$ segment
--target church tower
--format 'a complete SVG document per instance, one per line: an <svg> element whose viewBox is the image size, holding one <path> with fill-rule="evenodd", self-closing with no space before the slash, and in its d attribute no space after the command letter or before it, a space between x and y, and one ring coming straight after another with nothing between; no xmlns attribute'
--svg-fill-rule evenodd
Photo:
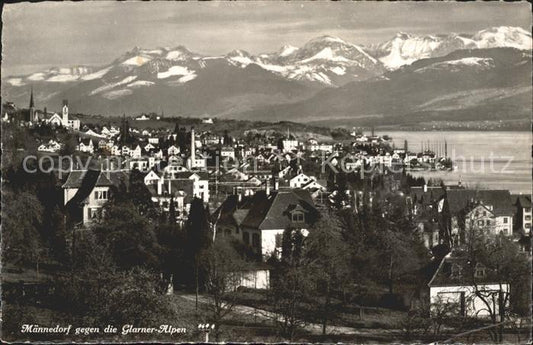
<svg viewBox="0 0 533 345"><path fill-rule="evenodd" d="M64 127L68 127L69 120L68 119L68 100L64 99L66 100L63 100L62 115L62 124Z"/></svg>
<svg viewBox="0 0 533 345"><path fill-rule="evenodd" d="M30 99L29 110L29 121L36 122L38 121L37 115L35 112L34 100L33 93L33 87L31 87Z"/></svg>

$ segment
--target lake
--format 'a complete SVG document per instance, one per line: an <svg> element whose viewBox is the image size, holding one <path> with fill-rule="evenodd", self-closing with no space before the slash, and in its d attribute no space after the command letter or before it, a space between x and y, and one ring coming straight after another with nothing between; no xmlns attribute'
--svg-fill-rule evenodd
<svg viewBox="0 0 533 345"><path fill-rule="evenodd" d="M423 176L427 178L439 178L448 183L456 184L460 181L465 185L472 187L499 189L507 189L514 193L522 193L527 194L531 193L532 181L532 132L524 132L457 131L423 132L395 131L375 131L379 135L391 135L396 148L404 148L404 140L408 140L408 150L417 152L421 150L422 145L444 152L444 141L447 142L448 155L454 162L456 169L452 171L419 172L411 173L415 176Z"/></svg>

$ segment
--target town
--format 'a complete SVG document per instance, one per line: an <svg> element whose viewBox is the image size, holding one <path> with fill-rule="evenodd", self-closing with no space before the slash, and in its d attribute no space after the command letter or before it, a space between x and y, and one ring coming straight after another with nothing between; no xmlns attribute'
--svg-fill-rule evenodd
<svg viewBox="0 0 533 345"><path fill-rule="evenodd" d="M215 340L246 340L235 335L243 324L253 339L303 341L481 341L498 342L526 338L530 299L528 266L531 262L531 195L511 194L508 190L480 188L409 175L411 171L444 171L453 169L446 142L395 145L389 135L376 135L373 128L355 128L336 137L307 133L279 125L278 129L227 131L217 118L192 119L153 113L96 120L70 114L67 99L53 112L37 109L32 90L28 109L6 101L2 106L2 145L3 225L3 297L9 302L61 310L61 305L78 305L86 316L145 326L151 318L172 315L173 302L162 302L170 296L188 304L189 331L179 341L197 341L198 332L192 320L212 323ZM117 308L138 302L140 309L130 315L115 315ZM101 294L116 294L115 302ZM116 292L118 285L130 292ZM84 294L75 289L85 285Z"/></svg>

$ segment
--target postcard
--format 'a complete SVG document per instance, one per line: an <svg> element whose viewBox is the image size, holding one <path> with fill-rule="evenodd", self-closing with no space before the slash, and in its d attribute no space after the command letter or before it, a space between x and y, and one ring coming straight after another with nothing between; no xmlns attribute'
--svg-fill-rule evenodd
<svg viewBox="0 0 533 345"><path fill-rule="evenodd" d="M1 121L1 340L5 342L106 343L379 343L426 344L523 343L531 341L532 19L530 2L405 2L247 1L183 2L92 1L5 3L2 8Z"/></svg>

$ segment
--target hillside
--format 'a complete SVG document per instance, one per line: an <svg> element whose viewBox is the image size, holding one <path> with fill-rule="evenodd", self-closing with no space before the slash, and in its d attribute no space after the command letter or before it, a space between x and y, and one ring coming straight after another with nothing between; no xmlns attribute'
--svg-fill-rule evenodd
<svg viewBox="0 0 533 345"><path fill-rule="evenodd" d="M370 80L350 83L335 90L326 89L307 100L290 104L267 107L256 111L237 114L237 118L261 118L266 116L273 120L288 118L298 121L331 121L352 119L368 125L438 120L463 120L516 119L530 117L531 111L531 54L526 52L511 48L494 48L456 51L444 57L423 59L394 71L388 72L381 77Z"/></svg>
<svg viewBox="0 0 533 345"><path fill-rule="evenodd" d="M21 105L28 105L30 89L34 90L37 108L58 111L63 99L68 99L71 110L75 112L116 116L154 112L175 116L214 117L273 121L316 121L329 120L334 124L354 118L367 125L428 121L455 120L482 121L494 119L523 119L531 114L531 34L520 27L493 27L470 34L450 33L420 36L401 32L388 41L367 46L359 45L328 35L313 38L300 47L284 46L273 52L254 55L238 49L221 56L206 56L191 51L183 46L148 49L136 47L118 57L108 65L60 67L21 76L2 76L2 99Z"/></svg>

